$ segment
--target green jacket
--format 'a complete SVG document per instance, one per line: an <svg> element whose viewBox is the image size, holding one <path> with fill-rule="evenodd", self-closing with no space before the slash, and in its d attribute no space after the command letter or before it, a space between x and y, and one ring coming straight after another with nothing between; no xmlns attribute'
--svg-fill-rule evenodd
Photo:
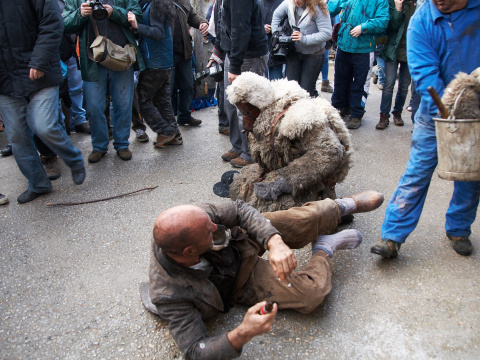
<svg viewBox="0 0 480 360"><path fill-rule="evenodd" d="M80 13L81 4L84 0L66 0L63 15L65 29L65 33L77 33L80 37L79 42L80 58L82 79L85 81L95 82L99 80L97 67L97 63L89 59L87 51L87 44L89 37L91 43L96 38L89 18L83 18ZM133 69L141 71L145 69L143 60L134 38L134 34L130 30L131 25L128 21L127 15L130 10L135 14L138 22L142 24L142 11L136 0L114 0L113 11L110 20L122 25L122 29L130 44L134 45L137 49L137 59Z"/></svg>
<svg viewBox="0 0 480 360"><path fill-rule="evenodd" d="M388 40L380 56L386 61L393 62L397 60L405 62L407 61L406 52L406 31L411 17L415 11L416 7L416 0L403 2L403 8L401 12L397 11L394 0L389 0L389 10L390 20L386 32L387 32Z"/></svg>

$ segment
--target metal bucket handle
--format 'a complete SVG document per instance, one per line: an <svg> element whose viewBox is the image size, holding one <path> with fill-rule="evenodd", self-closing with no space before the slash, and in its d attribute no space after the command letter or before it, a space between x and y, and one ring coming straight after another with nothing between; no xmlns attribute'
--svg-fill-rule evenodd
<svg viewBox="0 0 480 360"><path fill-rule="evenodd" d="M454 133L459 129L459 125L458 127L455 117L455 111L457 107L458 102L460 98L466 89L467 88L463 88L459 94L456 99L452 110L450 116L449 114L448 120L450 120L453 122L448 123L447 128L448 131L452 133Z"/></svg>

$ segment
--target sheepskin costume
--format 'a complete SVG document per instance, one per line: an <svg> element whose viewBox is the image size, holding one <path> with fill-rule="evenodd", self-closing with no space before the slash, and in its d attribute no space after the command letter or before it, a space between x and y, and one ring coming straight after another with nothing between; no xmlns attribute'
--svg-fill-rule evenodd
<svg viewBox="0 0 480 360"><path fill-rule="evenodd" d="M459 98L454 112L455 119L480 119L480 105L479 101L480 91L480 66L469 75L460 71L446 88L442 97L442 101L451 114L454 108L457 97Z"/></svg>
<svg viewBox="0 0 480 360"><path fill-rule="evenodd" d="M320 98L310 98L308 93L295 82L284 79L272 81L251 72L241 73L227 89L228 100L234 104L244 100L260 109L260 114L254 124L253 132L248 135L251 154L255 163L245 167L234 178L230 188L230 196L232 200L240 199L246 201L262 212L288 209L294 206L300 206L306 202L335 197L335 184L344 180L351 166L352 149L350 135L338 112L327 100ZM291 194L282 194L275 200L265 200L258 197L254 191L254 185L257 181L264 172L263 182L272 182L281 177L285 179L292 190ZM289 107L274 128L273 147L271 143L271 127L276 117Z"/></svg>

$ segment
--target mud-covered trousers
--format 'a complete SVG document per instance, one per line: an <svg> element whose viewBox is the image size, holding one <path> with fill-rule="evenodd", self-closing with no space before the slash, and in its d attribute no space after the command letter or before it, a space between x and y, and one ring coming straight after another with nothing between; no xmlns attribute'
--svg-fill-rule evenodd
<svg viewBox="0 0 480 360"><path fill-rule="evenodd" d="M250 306L261 301L273 301L277 302L279 309L293 309L302 313L309 313L322 303L325 297L331 290L332 286L331 281L333 266L329 257L324 251L317 251L303 269L293 272L284 282L280 282L268 261L262 258L259 259L238 302L245 305ZM330 234L336 230L341 218L340 208L334 201L327 199L308 203L302 206L281 211L262 213L281 234L283 240L291 249L299 249L314 241L319 235Z"/></svg>
<svg viewBox="0 0 480 360"><path fill-rule="evenodd" d="M387 207L381 231L381 238L403 243L409 234L415 229L421 214L432 176L437 165L437 145L434 121L418 112L415 119L415 125L412 137L410 156L405 173L401 177L396 190L392 196ZM453 195L446 216L445 230L448 235L458 237L463 236L468 237L471 233L471 224L475 221L480 193L480 182L463 182L455 181Z"/></svg>

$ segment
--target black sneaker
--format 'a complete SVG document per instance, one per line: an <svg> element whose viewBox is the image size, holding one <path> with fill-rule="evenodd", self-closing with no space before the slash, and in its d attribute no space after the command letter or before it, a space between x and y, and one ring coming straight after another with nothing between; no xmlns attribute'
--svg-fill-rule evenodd
<svg viewBox="0 0 480 360"><path fill-rule="evenodd" d="M191 117L188 121L184 121L177 119L178 126L179 125L183 126L185 125L194 126L198 126L203 123L202 122L201 120Z"/></svg>
<svg viewBox="0 0 480 360"><path fill-rule="evenodd" d="M21 204L26 203L32 201L38 197L49 192L49 191L42 193L38 193L31 191L27 189L24 193L23 193L17 198L17 202Z"/></svg>
<svg viewBox="0 0 480 360"><path fill-rule="evenodd" d="M136 139L140 142L148 142L149 140L148 134L142 129L135 129Z"/></svg>
<svg viewBox="0 0 480 360"><path fill-rule="evenodd" d="M11 156L13 153L12 149L12 145L8 144L6 147L1 150L0 149L0 153L1 155L6 157L7 156Z"/></svg>

